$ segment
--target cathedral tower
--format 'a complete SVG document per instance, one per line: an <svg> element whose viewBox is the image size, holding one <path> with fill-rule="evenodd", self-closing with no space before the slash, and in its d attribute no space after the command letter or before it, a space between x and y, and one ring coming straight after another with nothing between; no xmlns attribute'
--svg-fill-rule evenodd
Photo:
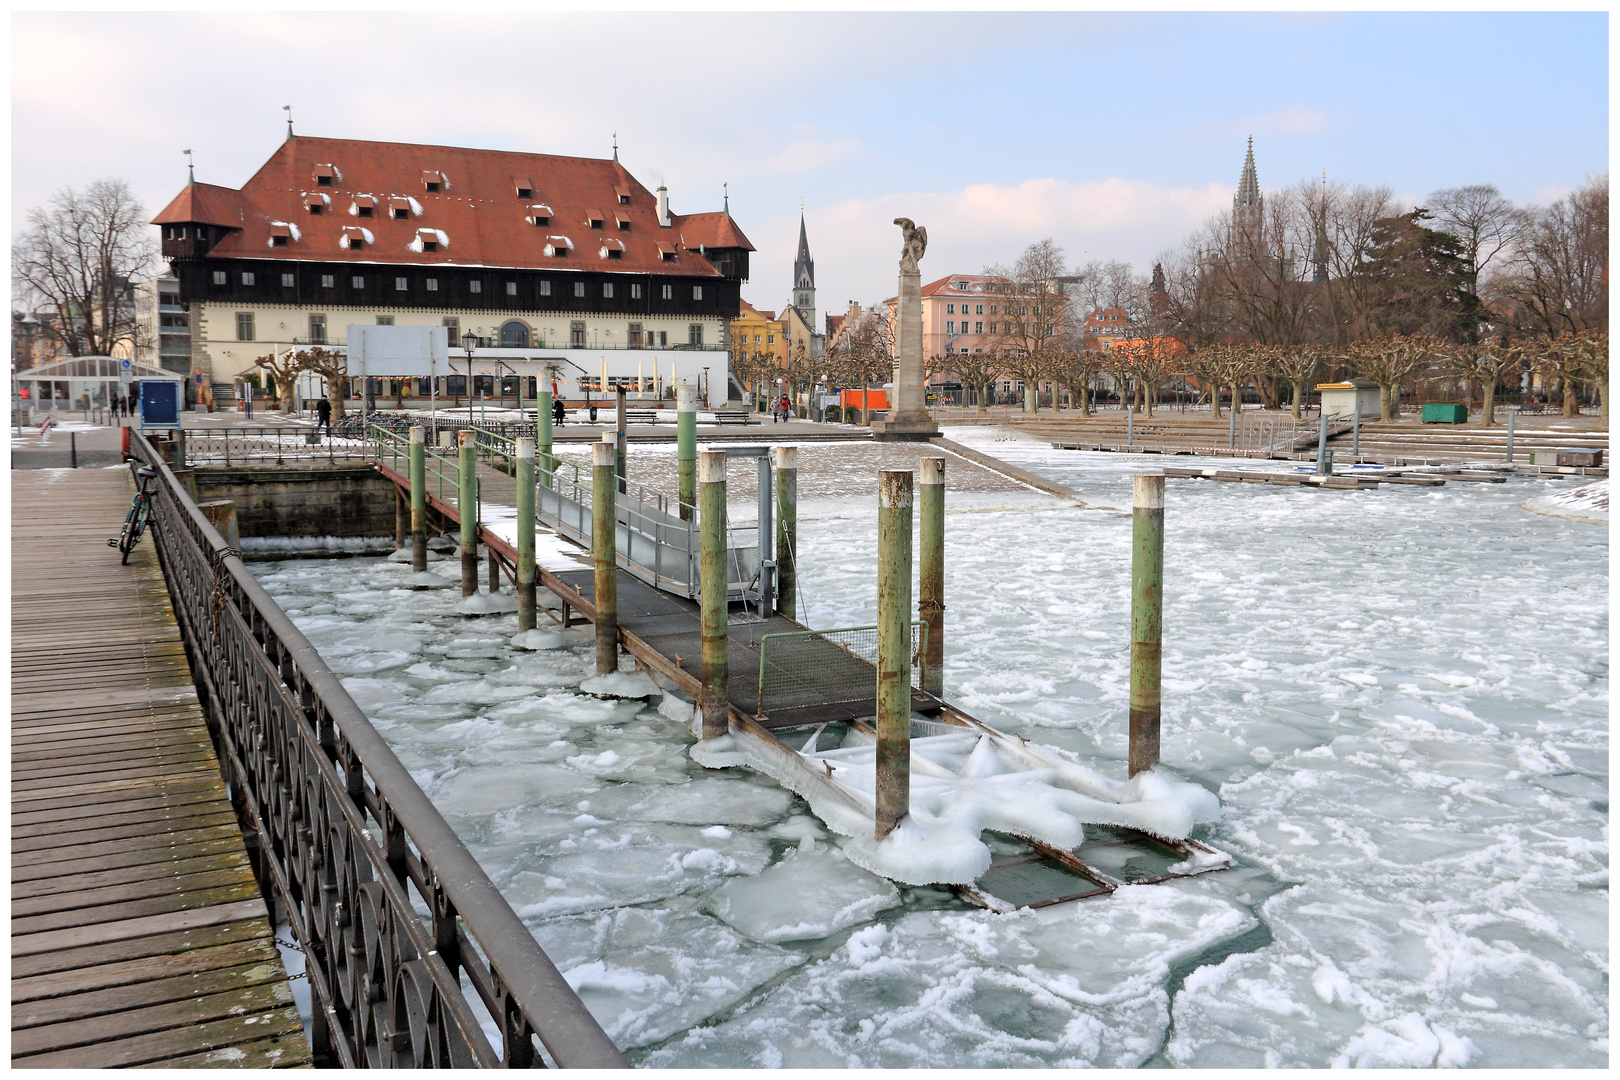
<svg viewBox="0 0 1620 1080"><path fill-rule="evenodd" d="M1248 140L1248 148L1233 206L1233 221L1235 225L1246 227L1258 226L1262 222L1263 208L1263 197L1259 188L1253 150L1253 140L1251 135Z"/></svg>
<svg viewBox="0 0 1620 1080"><path fill-rule="evenodd" d="M809 250L804 217L801 208L801 229L794 269L793 304L804 315L807 325L813 328L816 324L815 311L816 306L815 295L814 263Z"/></svg>

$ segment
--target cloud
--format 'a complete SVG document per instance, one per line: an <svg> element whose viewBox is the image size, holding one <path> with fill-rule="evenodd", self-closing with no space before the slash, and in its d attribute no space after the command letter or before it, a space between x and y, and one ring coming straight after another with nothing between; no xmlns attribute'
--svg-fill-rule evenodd
<svg viewBox="0 0 1620 1080"><path fill-rule="evenodd" d="M1326 113L1295 105L1265 113L1243 118L1226 125L1206 131L1207 135L1221 138L1246 136L1256 134L1304 135L1322 131L1330 125L1330 119Z"/></svg>
<svg viewBox="0 0 1620 1080"><path fill-rule="evenodd" d="M830 140L798 140L787 144L776 154L764 161L761 166L764 171L795 174L812 172L858 156L863 150L862 144L852 137Z"/></svg>
<svg viewBox="0 0 1620 1080"><path fill-rule="evenodd" d="M807 227L817 271L818 306L822 312L842 312L850 299L868 303L894 293L900 240L894 217L909 216L929 229L929 249L922 266L925 281L955 273L978 273L987 265L1012 261L1028 244L1053 236L1073 263L1120 258L1145 273L1158 253L1179 243L1187 234L1230 203L1233 188L1215 183L1199 188L1170 187L1115 177L1095 182L1073 182L1043 177L1016 184L974 184L948 191L892 193L869 199L847 199L807 210ZM799 222L795 214L743 223L757 249L744 295L759 306L778 308L789 295Z"/></svg>
<svg viewBox="0 0 1620 1080"><path fill-rule="evenodd" d="M1555 183L1549 183L1536 188L1531 201L1533 205L1549 206L1572 192L1575 188Z"/></svg>

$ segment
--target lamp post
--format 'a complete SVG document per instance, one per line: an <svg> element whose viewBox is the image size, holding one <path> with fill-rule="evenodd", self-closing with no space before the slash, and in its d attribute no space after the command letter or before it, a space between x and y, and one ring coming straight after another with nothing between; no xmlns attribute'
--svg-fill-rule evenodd
<svg viewBox="0 0 1620 1080"><path fill-rule="evenodd" d="M472 390L472 359L477 337L469 328L462 336L461 341L465 354L468 367L467 378L467 390L469 398L469 421Z"/></svg>

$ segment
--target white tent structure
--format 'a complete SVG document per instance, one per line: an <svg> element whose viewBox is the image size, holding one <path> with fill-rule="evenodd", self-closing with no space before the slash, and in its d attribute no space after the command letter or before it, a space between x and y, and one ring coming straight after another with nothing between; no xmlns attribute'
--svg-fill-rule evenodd
<svg viewBox="0 0 1620 1080"><path fill-rule="evenodd" d="M110 395L128 393L130 381L168 381L184 383L185 375L147 364L106 356L87 356L67 359L13 373L17 385L14 392L36 411L76 411L86 402L91 406L107 404Z"/></svg>

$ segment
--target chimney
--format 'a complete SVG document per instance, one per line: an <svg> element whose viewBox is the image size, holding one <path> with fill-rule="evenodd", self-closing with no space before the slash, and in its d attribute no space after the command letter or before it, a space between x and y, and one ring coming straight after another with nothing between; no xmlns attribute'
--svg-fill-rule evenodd
<svg viewBox="0 0 1620 1080"><path fill-rule="evenodd" d="M671 226L667 189L663 184L656 189L657 197L657 212L659 225L666 228Z"/></svg>

